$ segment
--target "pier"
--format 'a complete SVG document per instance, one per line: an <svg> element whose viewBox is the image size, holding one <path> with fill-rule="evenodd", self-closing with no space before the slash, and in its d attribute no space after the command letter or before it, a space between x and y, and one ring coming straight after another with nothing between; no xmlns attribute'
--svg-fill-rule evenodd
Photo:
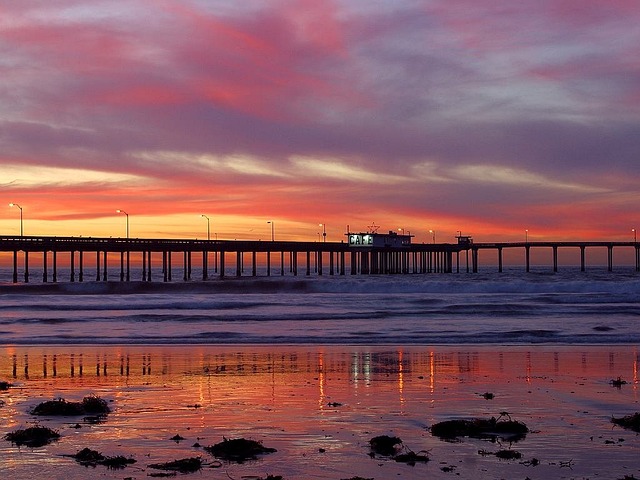
<svg viewBox="0 0 640 480"><path fill-rule="evenodd" d="M552 267L554 272L558 272L558 249L578 249L580 254L580 271L586 271L586 252L587 248L607 248L607 268L609 272L613 271L614 265L613 258L614 248L628 247L634 248L635 258L635 271L640 273L640 243L636 242L600 242L596 241L588 242L553 242L539 241L537 242L513 242L491 243L475 243L471 246L472 256L472 271L477 274L479 263L479 250L495 250L497 255L498 269L499 273L503 271L503 250L508 249L520 248L525 250L525 270L529 273L531 266L531 249L536 248L552 249Z"/></svg>
<svg viewBox="0 0 640 480"><path fill-rule="evenodd" d="M201 266L201 280L207 280L211 277L273 275L362 275L478 272L480 262L479 251L493 251L499 272L503 272L503 252L507 249L524 249L524 270L529 273L531 265L530 259L531 249L550 249L552 253L552 267L554 272L558 272L558 249L579 249L581 270L586 271L586 249L607 248L607 270L614 270L614 249L633 248L635 255L635 271L640 273L640 245L636 242L525 242L473 243L469 237L457 237L458 243L410 243L410 235L397 235L390 232L386 235L372 234L375 241L368 239L369 234L349 234L348 242L318 242L172 239L143 239L29 236L0 236L0 255L6 252L11 258L13 283L30 281L30 269L35 264L41 267L43 283L63 281L72 282L94 281L105 282L113 278L113 268L119 281L192 281L192 267L197 261ZM65 267L65 278L61 278L61 267ZM23 272L19 275L20 264ZM376 242L384 238L386 242Z"/></svg>

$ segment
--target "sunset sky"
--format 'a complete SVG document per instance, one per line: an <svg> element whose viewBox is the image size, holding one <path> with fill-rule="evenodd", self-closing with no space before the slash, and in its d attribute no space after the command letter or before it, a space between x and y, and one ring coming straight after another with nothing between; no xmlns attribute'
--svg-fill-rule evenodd
<svg viewBox="0 0 640 480"><path fill-rule="evenodd" d="M0 12L0 235L20 234L18 203L23 209L25 235L125 236L125 218L115 210L128 211L132 237L206 237L206 214L211 220L211 233L226 239L269 239L272 220L277 240L315 240L325 222L328 240L341 241L347 225L356 232L374 223L384 230L404 228L426 243L434 230L439 241L452 241L458 229L480 241L523 240L527 228L530 240L569 239L631 240L640 220L640 6L637 0L523 0L509 3L484 0L339 0L2 0Z"/></svg>

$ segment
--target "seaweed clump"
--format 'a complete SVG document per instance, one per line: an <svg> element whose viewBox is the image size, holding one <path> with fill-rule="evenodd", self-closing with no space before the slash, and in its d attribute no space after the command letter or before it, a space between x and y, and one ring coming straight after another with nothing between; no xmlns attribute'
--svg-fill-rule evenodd
<svg viewBox="0 0 640 480"><path fill-rule="evenodd" d="M524 439L529 430L527 426L523 423L509 419L503 419L493 417L489 419L458 419L445 421L437 423L431 426L431 434L445 440L454 440L460 437L466 437L495 440L500 439L510 441L516 441Z"/></svg>
<svg viewBox="0 0 640 480"><path fill-rule="evenodd" d="M513 450L500 450L495 453L496 457L500 459L507 460L513 460L520 459L522 458L522 454L520 452Z"/></svg>
<svg viewBox="0 0 640 480"><path fill-rule="evenodd" d="M430 460L426 453L422 452L415 453L403 445L402 440L398 437L384 435L373 437L369 442L371 449L370 457L375 458L376 454L388 457L390 457L397 462L406 463L413 466L419 462L425 463Z"/></svg>
<svg viewBox="0 0 640 480"><path fill-rule="evenodd" d="M132 458L127 458L123 456L115 456L111 457L103 455L99 452L88 448L84 448L72 456L77 462L84 466L96 467L99 464L111 469L121 469L130 464L136 463L136 460Z"/></svg>
<svg viewBox="0 0 640 480"><path fill-rule="evenodd" d="M397 462L405 463L411 466L415 466L416 463L425 463L431 460L424 452L420 452L416 453L412 451L407 451L406 453L402 453L397 455L392 458Z"/></svg>
<svg viewBox="0 0 640 480"><path fill-rule="evenodd" d="M636 412L635 414L623 417L617 418L614 417L610 420L615 424L621 426L626 429L630 429L636 432L640 432L640 412Z"/></svg>
<svg viewBox="0 0 640 480"><path fill-rule="evenodd" d="M619 376L617 379L613 379L609 382L612 386L620 389L622 386L627 384L628 382L624 380Z"/></svg>
<svg viewBox="0 0 640 480"><path fill-rule="evenodd" d="M204 447L204 450L216 457L231 462L243 463L248 460L256 460L258 455L276 452L277 449L265 447L258 441L241 438L235 439L229 439L223 438L223 441L211 446Z"/></svg>
<svg viewBox="0 0 640 480"><path fill-rule="evenodd" d="M369 442L372 452L379 455L386 456L392 456L396 454L399 446L402 445L402 440L398 437L393 437L386 435L380 435L372 438Z"/></svg>
<svg viewBox="0 0 640 480"><path fill-rule="evenodd" d="M199 471L202 467L202 459L199 457L190 457L192 458L187 458L173 461L169 462L153 464L149 465L149 467L154 469L170 471L182 473L193 473Z"/></svg>
<svg viewBox="0 0 640 480"><path fill-rule="evenodd" d="M106 401L94 395L86 396L79 402L73 402L60 398L40 403L33 408L30 414L41 416L74 416L90 414L97 414L104 415L110 413L109 407Z"/></svg>
<svg viewBox="0 0 640 480"><path fill-rule="evenodd" d="M28 427L30 428L16 430L5 435L4 438L18 446L24 445L33 448L41 447L50 443L51 442L60 438L60 434L57 432L47 427L38 426Z"/></svg>

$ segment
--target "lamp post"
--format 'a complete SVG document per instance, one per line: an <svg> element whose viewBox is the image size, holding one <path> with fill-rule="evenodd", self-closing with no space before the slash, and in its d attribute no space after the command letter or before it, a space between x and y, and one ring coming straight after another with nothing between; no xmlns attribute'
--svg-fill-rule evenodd
<svg viewBox="0 0 640 480"><path fill-rule="evenodd" d="M525 232L525 243L528 243L528 229L526 229Z"/></svg>
<svg viewBox="0 0 640 480"><path fill-rule="evenodd" d="M268 221L265 223L270 224L271 224L271 240L273 243L274 239L274 221Z"/></svg>
<svg viewBox="0 0 640 480"><path fill-rule="evenodd" d="M635 228L632 229L632 230L634 237L634 243L637 243L637 232Z"/></svg>
<svg viewBox="0 0 640 480"><path fill-rule="evenodd" d="M323 234L322 232L323 238L323 242L326 242L326 224L322 223L320 223L319 226L322 227L323 227Z"/></svg>
<svg viewBox="0 0 640 480"><path fill-rule="evenodd" d="M20 212L20 236L23 236L23 209L20 205L13 203L9 203L9 206L12 207L16 206L15 207L19 208Z"/></svg>
<svg viewBox="0 0 640 480"><path fill-rule="evenodd" d="M205 218L207 221L207 240L210 240L210 220L208 216L204 214L201 214L201 217Z"/></svg>
<svg viewBox="0 0 640 480"><path fill-rule="evenodd" d="M119 209L115 211L117 212L115 213L121 213L125 215L126 217L126 237L128 240L129 236L129 214L123 210Z"/></svg>
<svg viewBox="0 0 640 480"><path fill-rule="evenodd" d="M402 233L403 236L405 233L405 232L404 228L399 227L397 230Z"/></svg>
<svg viewBox="0 0 640 480"><path fill-rule="evenodd" d="M433 230L429 230L429 233L433 234L432 235L432 241L435 245L436 241L436 232Z"/></svg>

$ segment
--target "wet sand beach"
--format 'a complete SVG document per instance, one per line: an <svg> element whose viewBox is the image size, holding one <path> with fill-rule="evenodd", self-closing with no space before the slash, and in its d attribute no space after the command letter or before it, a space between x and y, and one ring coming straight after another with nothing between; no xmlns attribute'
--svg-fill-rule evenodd
<svg viewBox="0 0 640 480"><path fill-rule="evenodd" d="M35 425L47 426L62 435L58 440L36 449L0 441L3 478L62 478L69 480L88 478L149 478L172 473L149 467L153 464L194 457L203 459L202 470L183 478L264 478L281 475L284 479L410 478L610 478L640 478L640 438L636 432L612 425L611 419L640 411L638 392L638 352L635 346L439 346L435 347L349 346L83 346L4 346L0 352L0 379L12 385L0 394L2 418L1 435ZM432 435L428 427L444 420L501 417L525 423L530 431L519 441L462 438L446 442ZM30 413L40 402L59 398L78 402L90 394L108 401L111 411L105 418L35 416ZM203 449L226 439L249 438L277 451L243 463L220 461ZM398 453L412 451L430 460L410 465L372 452L368 441L381 434L401 438ZM137 462L117 471L104 466L84 467L70 457L86 447L108 456L124 455ZM493 455L500 450L516 451L521 457L505 461ZM621 385L610 383L620 377Z"/></svg>

